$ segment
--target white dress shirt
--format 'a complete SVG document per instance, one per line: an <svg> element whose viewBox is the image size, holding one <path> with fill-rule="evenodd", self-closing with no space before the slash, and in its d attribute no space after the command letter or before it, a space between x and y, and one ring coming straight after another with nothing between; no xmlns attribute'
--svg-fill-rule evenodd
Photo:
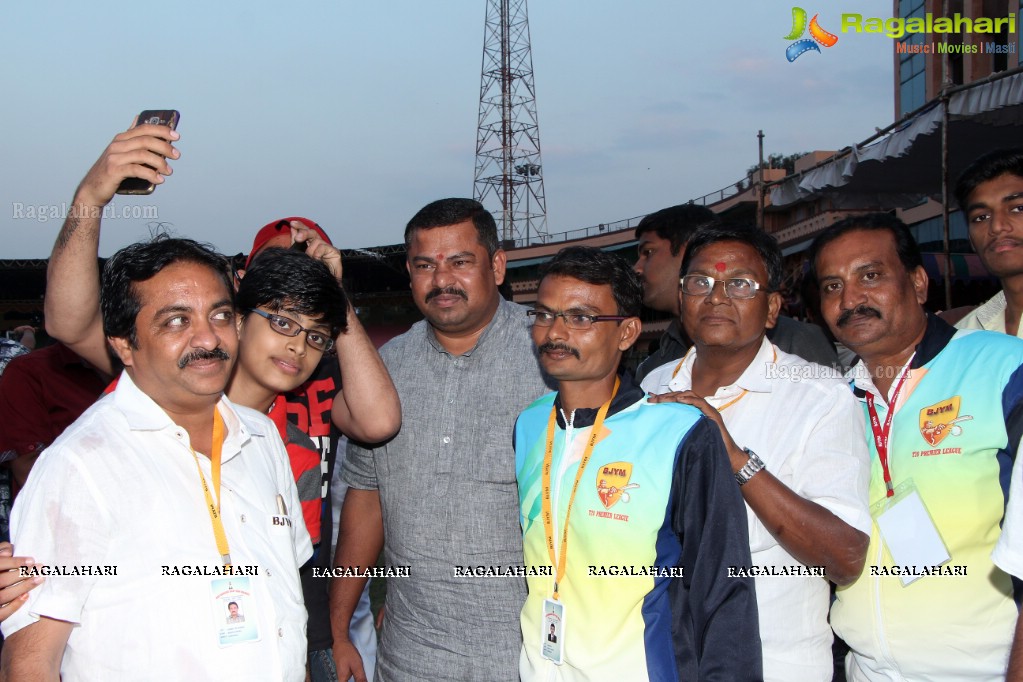
<svg viewBox="0 0 1023 682"><path fill-rule="evenodd" d="M862 412L851 391L835 371L778 350L765 338L755 358L733 385L719 388L707 401L720 410L727 429L737 445L754 451L777 479L803 498L817 503L854 528L869 535L872 522L868 507L869 463ZM831 594L827 580L817 576L757 575L756 586L761 638L763 645L765 680L795 681L831 680L833 671L831 646L833 635L827 619ZM768 531L747 504L748 529L754 567L801 566ZM643 389L654 394L691 389L696 347L683 360L670 362L652 371L642 383Z"/></svg>
<svg viewBox="0 0 1023 682"><path fill-rule="evenodd" d="M5 637L45 617L73 623L61 667L63 682L83 680L305 680L306 616L297 568L313 553L288 460L275 426L264 416L222 398L218 406L226 427L222 455L221 514L234 566L255 568L258 574L248 578L253 593L243 606L246 623L258 623L259 640L221 647L216 636L227 620L226 605L213 600L212 577L200 575L166 575L167 570L222 566L188 434L123 373L114 392L94 404L39 458L13 509L11 529L19 554L33 557L38 565L115 567L117 576L50 576L30 594L28 603L2 624ZM210 459L200 454L197 459L208 484L213 487Z"/></svg>
<svg viewBox="0 0 1023 682"><path fill-rule="evenodd" d="M981 329L1003 333L1007 333L1005 315L1007 307L1007 302L1004 291L1000 291L990 299L972 311L954 325L959 329ZM1016 334L1017 338L1023 338L1023 324L1020 324Z"/></svg>

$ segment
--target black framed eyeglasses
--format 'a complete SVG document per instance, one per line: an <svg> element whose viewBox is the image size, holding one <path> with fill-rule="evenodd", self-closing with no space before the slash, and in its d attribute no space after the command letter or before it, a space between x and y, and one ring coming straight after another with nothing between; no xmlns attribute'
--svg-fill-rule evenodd
<svg viewBox="0 0 1023 682"><path fill-rule="evenodd" d="M626 316L596 315L577 313L560 312L556 313L542 310L527 310L527 315L531 317L533 326L540 327L549 327L553 325L556 318L561 317L567 328L577 330L586 330L591 328L594 323L605 321L621 321L629 318Z"/></svg>
<svg viewBox="0 0 1023 682"><path fill-rule="evenodd" d="M749 278L739 278L717 279L713 277L704 275L685 275L680 281L683 294L697 296L705 296L710 294L717 283L722 283L726 297L730 299L753 299L759 291L770 292L756 281Z"/></svg>
<svg viewBox="0 0 1023 682"><path fill-rule="evenodd" d="M247 312L254 313L266 319L269 323L271 330L288 337L297 337L302 331L306 333L305 342L313 349L326 353L334 346L334 340L328 335L320 331L303 327L290 318L270 313L257 309L251 309Z"/></svg>

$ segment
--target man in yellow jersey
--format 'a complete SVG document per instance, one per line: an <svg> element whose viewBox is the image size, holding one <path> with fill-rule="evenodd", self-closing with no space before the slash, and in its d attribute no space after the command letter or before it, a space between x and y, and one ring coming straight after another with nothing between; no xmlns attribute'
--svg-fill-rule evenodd
<svg viewBox="0 0 1023 682"><path fill-rule="evenodd" d="M558 392L538 399L519 416L515 429L516 465L526 567L536 568L527 579L529 593L520 617L523 639L520 667L521 680L623 680L664 679L741 681L761 679L761 653L753 579L734 570L750 564L745 511L716 425L689 405L651 405L629 375L616 372L622 355L639 337L642 288L636 275L620 256L585 247L564 248L544 270L532 315L532 336L545 370L558 381Z"/></svg>
<svg viewBox="0 0 1023 682"><path fill-rule="evenodd" d="M1002 680L1018 611L1011 577L992 562L991 553L1000 536L1003 517L1019 504L1009 493L1009 479L1023 427L1023 340L990 331L957 330L925 310L928 282L919 250L908 227L893 215L880 213L850 217L828 228L815 239L809 251L811 274L820 290L822 315L836 337L862 358L849 372L863 407L864 430L871 453L870 510L874 520L865 568L855 581L838 589L831 615L832 626L852 650L845 664L848 680Z"/></svg>

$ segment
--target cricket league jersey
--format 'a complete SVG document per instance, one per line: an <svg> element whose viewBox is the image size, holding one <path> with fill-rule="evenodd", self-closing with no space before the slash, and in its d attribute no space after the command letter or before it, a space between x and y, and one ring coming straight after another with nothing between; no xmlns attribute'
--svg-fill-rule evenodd
<svg viewBox="0 0 1023 682"><path fill-rule="evenodd" d="M524 642L520 663L521 680L752 680L761 679L761 653L753 580L728 576L728 567L749 565L746 513L715 424L688 405L648 403L628 376L624 376L576 488L569 517L569 502L597 410L579 410L564 416L554 393L538 399L520 415L516 425L516 463L525 556L529 594L520 616ZM550 490L553 547L560 552L565 519L569 519L563 576L559 583L558 616L554 621L548 608L557 572L551 560L543 518L543 470L551 408L558 409L551 459ZM563 661L557 665L541 653L556 639L562 643Z"/></svg>
<svg viewBox="0 0 1023 682"><path fill-rule="evenodd" d="M911 480L950 558L939 566L898 565L879 533L878 508L871 506L874 522L864 571L855 583L838 590L831 617L833 628L853 649L847 666L850 680L1002 680L1018 611L1011 578L992 563L990 556L999 536L1008 495L1011 468L1023 430L1023 341L988 331L957 331L936 317L929 316L927 329L898 394L888 440L889 472L896 492ZM872 505L886 501L886 488L867 404L863 407L872 460L870 498ZM887 417L888 405L875 397L874 406L881 424ZM869 380L857 379L857 388L872 388Z"/></svg>

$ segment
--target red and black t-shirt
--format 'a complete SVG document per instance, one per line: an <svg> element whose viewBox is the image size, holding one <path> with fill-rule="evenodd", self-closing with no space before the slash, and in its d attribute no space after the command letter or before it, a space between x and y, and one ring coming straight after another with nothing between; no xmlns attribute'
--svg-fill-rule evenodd
<svg viewBox="0 0 1023 682"><path fill-rule="evenodd" d="M330 553L333 532L333 524L330 494L330 485L336 458L336 449L342 433L331 421L331 411L334 397L341 388L341 376L336 356L330 355L323 358L308 381L296 390L284 395L288 423L308 437L320 458L319 544L315 546L314 555L300 572L306 606L309 616L307 634L309 651L330 649L333 643L329 617L329 579L312 577L313 567L330 568L333 558ZM306 513L307 502L303 501L303 512Z"/></svg>

